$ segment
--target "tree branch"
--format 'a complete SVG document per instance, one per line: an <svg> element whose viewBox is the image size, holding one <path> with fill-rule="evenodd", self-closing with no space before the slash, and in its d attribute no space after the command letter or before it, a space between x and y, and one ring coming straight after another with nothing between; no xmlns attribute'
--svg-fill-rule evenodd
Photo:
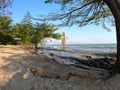
<svg viewBox="0 0 120 90"><path fill-rule="evenodd" d="M86 6L90 5L90 4L100 1L98 0L93 0L90 2L86 3L82 6L73 10L69 12L68 11L68 15L70 13L72 13L85 7ZM66 12L66 14L67 14L67 13Z"/></svg>

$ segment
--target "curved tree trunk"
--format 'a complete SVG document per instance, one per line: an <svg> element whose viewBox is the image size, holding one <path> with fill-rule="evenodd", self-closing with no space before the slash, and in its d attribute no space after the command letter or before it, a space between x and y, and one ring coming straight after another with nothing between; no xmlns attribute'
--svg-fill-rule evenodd
<svg viewBox="0 0 120 90"><path fill-rule="evenodd" d="M104 0L110 9L113 15L115 20L116 30L117 46L117 60L115 66L113 70L115 70L112 72L119 73L120 73L120 8L119 4L120 6L120 1L118 0Z"/></svg>
<svg viewBox="0 0 120 90"><path fill-rule="evenodd" d="M117 39L117 57L116 66L115 64L117 71L118 69L119 74L120 72L120 20L116 20L115 24L116 22L116 27ZM119 18L120 18L120 17L119 16Z"/></svg>

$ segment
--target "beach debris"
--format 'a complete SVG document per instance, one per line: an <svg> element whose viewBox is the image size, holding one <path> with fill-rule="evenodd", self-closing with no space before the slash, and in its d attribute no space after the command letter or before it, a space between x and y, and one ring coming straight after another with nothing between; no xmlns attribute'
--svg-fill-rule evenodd
<svg viewBox="0 0 120 90"><path fill-rule="evenodd" d="M65 59L55 56L54 55L53 60L54 60L61 64L71 65L75 64L75 61L73 60Z"/></svg>
<svg viewBox="0 0 120 90"><path fill-rule="evenodd" d="M117 59L113 58L109 58L105 57L104 59L104 57L100 58L102 57L92 58L92 56L88 56L86 55L85 57L85 55L78 57L73 56L69 54L67 54L61 53L57 55L54 53L50 53L50 55L49 56L55 61L61 64L72 65L76 67L78 67L86 69L99 68L111 70L109 69L112 69L114 63L115 65L115 60Z"/></svg>
<svg viewBox="0 0 120 90"><path fill-rule="evenodd" d="M61 51L47 50L43 53L41 54L43 54L55 61L61 64L70 65L77 67L84 68L84 69L88 69L90 70L92 68L100 68L110 70L112 69L114 64L115 64L116 60L116 57L104 56L106 57L100 56L96 56L88 54L87 55L83 54L77 54L69 52Z"/></svg>

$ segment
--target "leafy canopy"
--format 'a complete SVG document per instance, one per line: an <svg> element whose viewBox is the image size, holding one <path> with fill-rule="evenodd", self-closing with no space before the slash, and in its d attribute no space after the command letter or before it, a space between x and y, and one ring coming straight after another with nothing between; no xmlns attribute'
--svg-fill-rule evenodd
<svg viewBox="0 0 120 90"><path fill-rule="evenodd" d="M2 32L6 32L6 30L9 30L11 22L12 22L12 19L10 17L6 16L0 16L0 31Z"/></svg>
<svg viewBox="0 0 120 90"><path fill-rule="evenodd" d="M12 36L10 30L11 32L11 25L12 19L10 17L6 16L0 16L0 44L5 44L3 45L10 44L17 44L13 37Z"/></svg>
<svg viewBox="0 0 120 90"><path fill-rule="evenodd" d="M58 29L59 28L54 25L49 23L40 23L38 22L34 24L32 21L31 15L30 12L26 12L26 14L24 16L23 21L22 19L21 23L19 23L13 26L12 29L11 33L13 37L19 39L19 44L21 44L25 46L26 47L31 46L29 45L34 45L36 48L39 43L40 43L42 46L44 42L45 45L45 39L48 38L60 39L61 38L61 34L57 33L55 33L56 29L57 31Z"/></svg>
<svg viewBox="0 0 120 90"><path fill-rule="evenodd" d="M46 43L45 39L48 38L60 39L61 38L61 34L57 33L55 33L56 29L57 31L58 29L55 25L47 23L45 23L41 24L37 22L34 27L34 31L33 42L35 45L38 45L39 42L41 46L45 45L45 41Z"/></svg>

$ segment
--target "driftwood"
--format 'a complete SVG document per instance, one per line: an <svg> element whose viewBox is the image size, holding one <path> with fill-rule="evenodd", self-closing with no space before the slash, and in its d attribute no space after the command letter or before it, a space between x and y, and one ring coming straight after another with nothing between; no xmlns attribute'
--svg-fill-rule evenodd
<svg viewBox="0 0 120 90"><path fill-rule="evenodd" d="M113 66L115 62L115 58L105 58L107 57L103 58L90 58L86 60L82 59L82 60L78 58L72 58L74 57L70 58L72 57L66 59L69 59L71 60L71 59L75 61L75 63L73 65L77 67L85 68L85 69L97 68L108 69L108 70L112 69ZM67 58L61 57L59 57L63 59L64 58L65 59ZM90 68L90 67L91 67L92 68Z"/></svg>
<svg viewBox="0 0 120 90"><path fill-rule="evenodd" d="M100 58L93 58L90 56L83 56L84 58L70 57L58 56L53 53L49 53L51 54L49 56L55 61L61 64L71 65L77 67L89 70L94 70L101 71L102 69L106 70L104 69L109 70L111 70L113 68L113 64L114 65L116 60L115 57L107 58L108 57ZM69 61L70 61L70 63L66 62Z"/></svg>

